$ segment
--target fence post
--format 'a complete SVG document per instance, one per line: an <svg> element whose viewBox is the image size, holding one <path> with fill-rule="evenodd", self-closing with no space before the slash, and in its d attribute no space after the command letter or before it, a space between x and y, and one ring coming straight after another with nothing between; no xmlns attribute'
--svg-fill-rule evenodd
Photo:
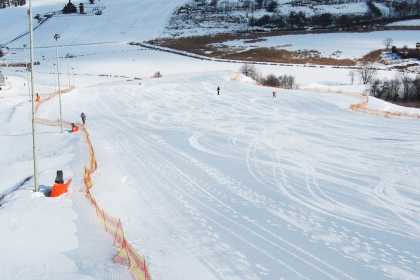
<svg viewBox="0 0 420 280"><path fill-rule="evenodd" d="M148 276L146 263L146 259L144 257L143 263L143 267L145 279L148 280Z"/></svg>
<svg viewBox="0 0 420 280"><path fill-rule="evenodd" d="M126 239L124 238L126 237L124 237L122 249L125 250L127 256L128 264L128 265L131 270L132 265L129 252Z"/></svg>

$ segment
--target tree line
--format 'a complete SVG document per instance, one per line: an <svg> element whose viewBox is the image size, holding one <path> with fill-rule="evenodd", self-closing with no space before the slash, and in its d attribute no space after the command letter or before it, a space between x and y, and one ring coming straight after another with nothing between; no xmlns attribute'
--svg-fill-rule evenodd
<svg viewBox="0 0 420 280"><path fill-rule="evenodd" d="M265 15L259 18L255 18L251 17L249 23L250 26L266 27L266 26L278 28L282 29L289 28L304 28L309 26L316 27L321 27L323 28L331 26L337 27L350 28L355 26L359 26L366 23L370 23L376 18L373 14L369 13L364 15L334 15L329 13L325 13L317 15L309 16L302 12L291 11L288 15L275 14L271 15Z"/></svg>
<svg viewBox="0 0 420 280"><path fill-rule="evenodd" d="M414 78L405 73L403 73L398 77L391 79L385 80L375 79L371 82L370 87L370 95L384 100L391 101L420 101L420 77L416 77Z"/></svg>
<svg viewBox="0 0 420 280"><path fill-rule="evenodd" d="M289 89L293 89L297 87L295 77L291 75L284 74L284 75L277 76L273 74L268 74L270 75L265 76L258 72L258 71L254 65L245 64L240 68L240 72L244 75L254 80L258 83L265 86L281 88Z"/></svg>
<svg viewBox="0 0 420 280"><path fill-rule="evenodd" d="M26 0L0 0L0 8L4 8L12 6L18 7L16 6L22 6L26 5Z"/></svg>
<svg viewBox="0 0 420 280"><path fill-rule="evenodd" d="M385 15L372 0L366 1L367 11L365 14L332 14L327 12L310 16L301 11L300 12L292 11L288 14L282 14L279 10L281 7L278 1L274 0L246 0L238 1L216 0L193 0L188 3L178 8L176 12L177 15L184 14L190 15L197 14L203 15L217 13L229 13L233 11L245 11L249 27L264 27L284 29L289 29L304 28L310 26L324 28L328 27L353 28L356 26L369 25L376 22L390 21L420 15L420 0L406 1L392 1L385 4L390 11ZM254 17L254 11L264 9L269 13L259 17ZM291 5L299 5L299 1L291 1ZM307 2L302 2L300 6L307 6ZM329 1L330 4L341 1Z"/></svg>

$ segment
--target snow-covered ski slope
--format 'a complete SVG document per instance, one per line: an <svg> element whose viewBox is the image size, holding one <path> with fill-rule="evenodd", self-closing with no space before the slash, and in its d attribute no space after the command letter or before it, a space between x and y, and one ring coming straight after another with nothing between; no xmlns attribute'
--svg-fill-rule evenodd
<svg viewBox="0 0 420 280"><path fill-rule="evenodd" d="M274 101L267 89L230 80L230 73L220 72L185 76L176 75L158 80L148 80L140 87L136 83L112 82L80 92L80 105L91 107L91 126L101 168L98 174L96 194L112 213L122 217L130 238L148 255L155 278L162 279L387 279L418 279L420 255L418 244L420 231L418 177L420 144L417 120L388 119L350 112L348 107L356 98L284 90ZM214 87L217 83L222 85L222 95L216 97Z"/></svg>
<svg viewBox="0 0 420 280"><path fill-rule="evenodd" d="M63 73L69 63L76 90L63 96L64 120L77 120L83 110L86 114L99 166L94 178L94 194L111 215L121 217L129 240L147 257L153 279L180 280L199 280L362 279L420 279L420 195L418 174L420 167L420 121L412 119L379 117L349 111L350 105L362 101L357 95L291 90L280 90L276 99L271 97L272 89L258 86L235 73L239 65L201 61L127 46L123 42L152 38L159 35L176 1L102 1L106 8L104 17L55 17L36 31L37 45L52 45L52 34L58 30L62 33L61 43L80 45L62 48L60 52L78 55L63 62ZM41 179L43 185L51 184L55 170L61 168L76 181L70 194L55 201L31 195L29 182L24 190L6 198L0 210L0 249L8 253L1 258L0 279L129 279L124 268L112 264L112 242L102 231L81 193L83 166L86 160L86 149L78 135L60 135L57 128L40 127L38 135ZM0 92L1 156L0 187L3 192L31 174L30 110L23 74L10 69L7 91ZM286 67L260 67L264 73L293 74L304 88L335 89L356 93L362 86L350 86L346 69ZM55 48L36 49L41 65L37 67L38 90L41 94L54 91L55 76L50 74L54 68ZM57 100L44 104L39 114L41 118L58 119ZM0 37L2 42L22 31L17 18L11 17L15 31ZM60 1L38 4L37 9L55 9ZM150 78L158 69L164 75L160 80ZM18 61L24 52L16 50L17 54L7 58ZM216 86L221 86L221 96L216 95ZM16 48L24 44L22 40L13 43ZM1 21L7 11L0 11ZM63 75L63 84L67 84L67 76ZM111 73L110 77L97 76ZM390 72L379 75L396 75Z"/></svg>
<svg viewBox="0 0 420 280"><path fill-rule="evenodd" d="M113 243L102 229L95 215L95 211L91 209L81 191L82 175L80 167L85 163L85 157L83 139L75 135L60 134L58 128L38 125L37 131L41 189L51 186L57 169L64 170L66 178L72 177L74 182L71 187L72 198L49 199L40 194L33 193L33 182L24 180L32 175L32 148L30 124L30 108L28 100L27 89L23 87L24 79L17 77L9 77L7 87L2 90L0 96L0 121L1 125L0 142L0 229L1 235L0 248L3 253L0 256L0 278L5 280L18 279L108 279L129 278L128 273L126 269L113 263L111 258L116 251L109 245ZM53 88L39 87L41 93L53 91ZM57 110L53 110L52 119L55 120Z"/></svg>
<svg viewBox="0 0 420 280"><path fill-rule="evenodd" d="M124 41L150 39L161 34L170 16L174 10L184 0L173 0L169 1L155 0L144 0L140 1L136 0L103 0L96 1L97 5L92 5L86 4L86 10L89 11L94 7L104 7L103 15L99 16L95 16L91 13L86 15L58 15L48 22L37 32L36 43L39 46L51 45L54 41L53 37L54 33L60 33L62 36L59 43L66 44L72 44L117 41ZM0 10L0 20L1 26L8 26L4 34L0 35L0 42L6 42L14 36L27 30L26 17L26 7L20 7ZM33 0L34 6L34 14L38 13L42 15L50 12L62 10L63 5L69 1L59 0ZM20 47L26 42L19 40L10 46Z"/></svg>

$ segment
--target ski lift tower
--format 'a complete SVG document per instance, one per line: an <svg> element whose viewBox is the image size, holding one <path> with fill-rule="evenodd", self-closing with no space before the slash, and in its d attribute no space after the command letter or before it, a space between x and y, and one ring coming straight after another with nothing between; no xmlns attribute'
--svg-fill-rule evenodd
<svg viewBox="0 0 420 280"><path fill-rule="evenodd" d="M39 185L37 165L36 141L36 134L35 111L35 92L34 61L34 55L33 22L32 0L29 0L28 5L28 19L29 29L30 51L30 84L32 104L32 133L33 155L33 165L34 191L39 193Z"/></svg>

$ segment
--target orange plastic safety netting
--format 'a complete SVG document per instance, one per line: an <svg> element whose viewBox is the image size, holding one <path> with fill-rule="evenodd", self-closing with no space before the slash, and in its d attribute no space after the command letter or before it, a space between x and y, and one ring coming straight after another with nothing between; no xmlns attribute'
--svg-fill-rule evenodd
<svg viewBox="0 0 420 280"><path fill-rule="evenodd" d="M112 235L114 240L114 244L119 250L118 254L115 256L114 261L121 264L127 265L134 279L139 280L150 280L151 278L144 256L138 254L131 244L126 240L122 224L120 220L108 214L98 203L91 191L93 185L92 174L97 170L97 163L93 146L88 130L84 126L81 131L84 133L89 152L89 164L85 169L84 180L86 195L91 204L95 207L97 215L100 219L104 226L106 231Z"/></svg>
<svg viewBox="0 0 420 280"><path fill-rule="evenodd" d="M59 92L57 91L53 93L47 95L43 97L40 96L39 99L39 101L37 101L35 106L35 110L38 111L40 107L43 103L48 101L54 98L60 94L65 94L70 92L76 88L73 86L65 89L63 89Z"/></svg>
<svg viewBox="0 0 420 280"><path fill-rule="evenodd" d="M86 196L88 200L95 209L98 217L102 223L106 231L112 235L114 243L118 250L117 254L113 260L117 263L127 266L132 275L135 280L152 280L147 266L145 257L138 253L130 243L126 240L124 231L121 220L109 215L98 203L91 191L93 184L92 176L98 168L94 149L89 132L86 127L80 124L76 124L82 128L81 129L88 147L89 161L84 171L84 184ZM49 126L59 126L61 123L57 120L50 120L37 118L36 123ZM36 105L36 111L38 111L41 105L45 102L57 96L57 91L40 100ZM68 93L75 88L69 88L60 92L63 93ZM70 122L64 122L65 125L70 126Z"/></svg>
<svg viewBox="0 0 420 280"><path fill-rule="evenodd" d="M399 112L387 111L376 109L369 108L368 101L364 101L364 102L357 104L352 104L349 108L353 111L358 111L365 112L371 115L382 116L387 118L398 117L404 117L411 118L420 119L420 114L411 113L407 112Z"/></svg>

